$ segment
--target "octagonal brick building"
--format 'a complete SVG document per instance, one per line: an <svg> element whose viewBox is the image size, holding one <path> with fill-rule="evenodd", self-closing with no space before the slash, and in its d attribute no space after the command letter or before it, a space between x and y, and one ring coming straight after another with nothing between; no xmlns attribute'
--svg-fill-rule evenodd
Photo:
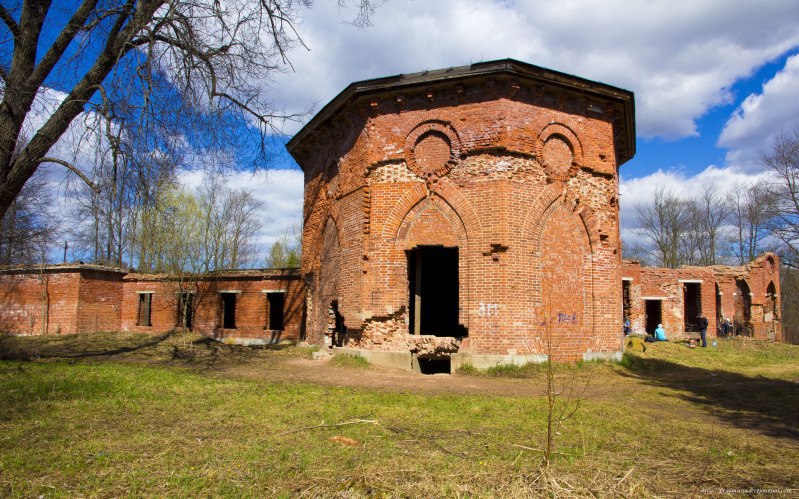
<svg viewBox="0 0 799 499"><path fill-rule="evenodd" d="M513 60L502 60L432 71L374 79L351 84L321 110L287 145L305 174L302 273L307 289L306 335L310 342L348 348L379 363L444 370L468 363L478 367L555 358L568 361L621 356L621 248L619 235L618 168L635 153L634 95L629 91Z"/></svg>

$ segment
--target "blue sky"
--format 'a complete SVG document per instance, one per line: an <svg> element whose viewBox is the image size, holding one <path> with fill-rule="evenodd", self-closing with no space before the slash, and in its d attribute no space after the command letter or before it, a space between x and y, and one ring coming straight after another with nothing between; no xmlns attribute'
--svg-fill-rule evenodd
<svg viewBox="0 0 799 499"><path fill-rule="evenodd" d="M255 81L277 106L289 112L321 107L352 81L509 57L633 90L636 94L637 156L621 167L622 236L630 237L635 226L634 206L650 197L656 188L664 184L689 197L697 184L712 184L722 191L732 182L766 176L757 162L759 151L766 149L777 133L799 128L799 3L794 0L735 1L723 0L561 0L552 3L533 0L387 0L374 12L373 25L359 30L347 22L356 16L352 6L341 8L337 0L317 0L311 8L299 10L298 30L309 50L298 47L289 53L292 66L268 81ZM245 170L231 176L230 184L249 187L266 203L269 219L261 238L266 246L301 216L302 176L285 153L276 157L272 171L254 176ZM60 79L51 80L55 102L60 90L66 90L79 67L60 72ZM298 130L302 123L280 124L287 139ZM197 183L197 173L185 172L186 183Z"/></svg>

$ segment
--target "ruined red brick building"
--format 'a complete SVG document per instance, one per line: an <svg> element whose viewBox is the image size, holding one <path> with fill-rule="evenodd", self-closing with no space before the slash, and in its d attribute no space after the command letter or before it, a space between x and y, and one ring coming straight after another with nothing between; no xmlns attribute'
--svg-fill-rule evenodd
<svg viewBox="0 0 799 499"><path fill-rule="evenodd" d="M779 262L777 255L767 253L746 265L739 267L718 265L705 267L685 267L674 269L643 267L636 261L624 261L622 274L623 306L623 317L630 320L634 331L651 333L658 324L662 323L667 333L674 337L681 337L689 333L698 331L696 317L701 311L710 321L709 334L723 331L723 321L729 321L730 334L781 341Z"/></svg>
<svg viewBox="0 0 799 499"><path fill-rule="evenodd" d="M283 341L299 341L302 335L304 292L298 271L291 269L246 270L221 272L180 278L155 274L130 273L125 270L95 265L70 264L41 267L19 267L0 270L0 331L18 334L66 334L121 330L151 333L163 333L184 325L211 337L246 344L262 344Z"/></svg>
<svg viewBox="0 0 799 499"><path fill-rule="evenodd" d="M402 352L424 359L444 359L481 364L512 360L536 360L547 354L540 341L544 333L557 335L557 357L570 360L620 356L621 258L618 219L618 168L635 153L634 99L631 92L512 60L506 60L353 83L326 106L290 141L288 148L305 172L304 246L302 269L307 284L308 338L321 343L326 333L338 343L360 350Z"/></svg>
<svg viewBox="0 0 799 499"><path fill-rule="evenodd" d="M305 174L302 271L252 270L218 272L201 277L187 289L176 276L147 275L85 264L0 270L0 330L21 334L86 332L119 329L162 333L182 324L217 338L245 343L307 340L313 343L335 345L381 363L412 369L445 371L467 363L477 367L534 361L620 358L623 342L622 323L628 318L639 333L661 322L673 338L695 330L695 316L701 310L714 326L721 317L730 318L734 333L780 341L779 259L770 253L743 267L691 267L674 270L649 268L621 259L618 198L618 168L635 154L634 97L629 91L512 60L506 60L353 83L321 110L287 145Z"/></svg>
<svg viewBox="0 0 799 499"><path fill-rule="evenodd" d="M725 289L739 278L720 278L721 270L656 271L622 264L618 204L618 168L635 153L634 97L629 91L508 59L353 83L340 93L290 141L288 148L305 173L304 229L302 271L307 289L307 329L309 341L338 345L377 361L396 365L427 364L440 361L481 366L542 360L548 356L568 360L619 358L622 349L623 271L629 271L626 313L640 326L648 302L630 298L651 284L682 300L681 277L696 279L694 271ZM666 312L662 318L671 327L690 325L674 323Z"/></svg>

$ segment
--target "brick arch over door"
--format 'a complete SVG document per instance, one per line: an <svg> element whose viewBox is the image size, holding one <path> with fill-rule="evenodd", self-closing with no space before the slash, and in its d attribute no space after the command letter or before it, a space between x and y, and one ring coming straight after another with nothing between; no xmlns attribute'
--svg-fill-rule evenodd
<svg viewBox="0 0 799 499"><path fill-rule="evenodd" d="M469 238L466 227L459 213L441 196L434 194L421 200L409 209L396 231L392 260L406 262L406 251L422 245L439 245L458 248L459 311L459 323L468 328L469 280ZM409 306L407 265L399 265L396 270L400 273L394 281L401 289L395 289L399 303Z"/></svg>
<svg viewBox="0 0 799 499"><path fill-rule="evenodd" d="M396 238L401 226L411 211L421 202L429 196L444 202L457 216L468 238L473 241L482 241L482 227L475 211L467 199L453 182L446 178L439 180L432 188L434 192L429 192L425 184L419 183L405 193L394 205L385 219L385 224L382 231L382 240L391 240Z"/></svg>
<svg viewBox="0 0 799 499"><path fill-rule="evenodd" d="M575 204L564 189L557 187L553 184L532 203L523 223L523 232L527 240L523 247L531 249L522 257L531 259L531 280L530 285L533 309L538 311L536 320L539 325L544 321L554 321L554 326L564 334L565 349L577 347L578 351L587 351L595 322L594 303L594 251L599 240L591 212L586 207L575 211Z"/></svg>

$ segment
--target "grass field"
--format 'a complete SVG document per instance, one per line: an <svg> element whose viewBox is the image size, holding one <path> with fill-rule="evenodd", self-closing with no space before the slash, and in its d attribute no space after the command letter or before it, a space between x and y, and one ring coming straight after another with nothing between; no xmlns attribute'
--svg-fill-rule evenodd
<svg viewBox="0 0 799 499"><path fill-rule="evenodd" d="M555 459L547 470L541 467L546 400L535 392L542 381L541 369L433 377L393 373L397 386L378 389L361 386L361 380L386 378L389 374L348 358L337 363L307 360L309 349L255 350L220 346L186 335L157 338L120 334L104 334L94 337L0 338L0 386L0 495L5 496L320 496L467 496L526 497L533 494L631 496L703 494L735 489L765 489L799 494L799 347L744 341L721 341L716 349L690 349L678 344L656 344L642 354L627 354L621 364L588 364L562 370L563 376L590 382L577 416L557 427ZM487 395L475 392L484 384L501 394L504 387L530 387L532 396ZM464 387L456 393L433 393L414 387L434 387L439 382ZM310 371L320 382L294 377Z"/></svg>

